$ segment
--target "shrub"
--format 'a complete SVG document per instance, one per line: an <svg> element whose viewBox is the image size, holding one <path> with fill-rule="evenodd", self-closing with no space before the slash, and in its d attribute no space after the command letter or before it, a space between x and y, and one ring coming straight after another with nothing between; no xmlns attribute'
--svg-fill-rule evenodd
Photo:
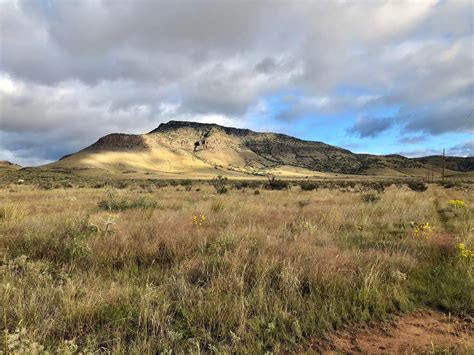
<svg viewBox="0 0 474 355"><path fill-rule="evenodd" d="M250 187L250 184L248 182L244 181L240 182L238 182L234 183L234 188L238 190L242 190Z"/></svg>
<svg viewBox="0 0 474 355"><path fill-rule="evenodd" d="M211 183L214 187L217 193L220 194L224 194L228 192L228 190L226 186L227 182L227 178L219 175L211 181Z"/></svg>
<svg viewBox="0 0 474 355"><path fill-rule="evenodd" d="M130 182L128 181L117 181L119 182L115 183L115 187L120 188L118 189L123 189L127 188L130 184Z"/></svg>
<svg viewBox="0 0 474 355"><path fill-rule="evenodd" d="M445 180L447 181L441 181L440 184L442 186L445 188L450 189L448 188L458 187L456 188L462 187L462 183L459 181Z"/></svg>
<svg viewBox="0 0 474 355"><path fill-rule="evenodd" d="M54 188L53 184L51 182L47 181L43 181L38 184L38 188L42 189L43 190L50 190Z"/></svg>
<svg viewBox="0 0 474 355"><path fill-rule="evenodd" d="M288 188L289 187L289 183L287 181L279 180L274 177L268 180L269 181L265 184L265 188L271 190L283 190Z"/></svg>
<svg viewBox="0 0 474 355"><path fill-rule="evenodd" d="M254 195L260 195L260 191L259 190L255 190L254 193Z"/></svg>
<svg viewBox="0 0 474 355"><path fill-rule="evenodd" d="M234 188L238 190L240 190L250 188L256 188L260 186L260 183L256 181L239 181L234 183Z"/></svg>
<svg viewBox="0 0 474 355"><path fill-rule="evenodd" d="M380 196L377 195L373 193L369 193L361 195L361 201L362 201L366 203L373 203L377 202L381 199Z"/></svg>
<svg viewBox="0 0 474 355"><path fill-rule="evenodd" d="M409 181L407 184L408 187L412 190L418 192L422 192L426 190L427 190L427 186L423 181L419 180L415 180L413 181Z"/></svg>
<svg viewBox="0 0 474 355"><path fill-rule="evenodd" d="M188 179L184 179L186 180L181 180L180 183L181 186L192 186L193 183L192 180Z"/></svg>
<svg viewBox="0 0 474 355"><path fill-rule="evenodd" d="M374 189L375 190L380 193L385 191L385 186L383 182L382 182L375 181L370 183L370 187Z"/></svg>
<svg viewBox="0 0 474 355"><path fill-rule="evenodd" d="M299 185L302 191L312 191L318 189L318 184L314 182L306 181L304 181L299 184Z"/></svg>
<svg viewBox="0 0 474 355"><path fill-rule="evenodd" d="M169 185L174 187L178 185L178 182L175 180L170 180L169 183Z"/></svg>

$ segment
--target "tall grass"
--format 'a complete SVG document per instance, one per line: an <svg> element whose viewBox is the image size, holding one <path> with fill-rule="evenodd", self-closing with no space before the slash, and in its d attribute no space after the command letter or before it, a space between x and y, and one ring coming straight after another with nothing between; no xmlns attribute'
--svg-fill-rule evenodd
<svg viewBox="0 0 474 355"><path fill-rule="evenodd" d="M22 186L13 192L3 191L0 219L0 249L2 253L2 308L4 312L2 347L15 346L19 353L40 347L53 352L79 351L142 352L224 352L253 353L290 351L326 332L348 323L388 318L395 313L430 307L458 314L473 312L473 265L471 259L459 256L456 245L462 241L472 251L472 193L465 199L466 209L451 211L448 200L464 198L455 190L432 186L421 195L404 187L391 187L377 195L377 203L364 203L361 192L320 188L315 191L292 189L280 191L265 190L258 196L244 190L231 190L224 196L214 196L214 187L202 184L199 191L176 191L175 187L164 187L154 193L142 193L143 201L160 201L160 205L132 204L138 197L130 188L111 195L100 189L76 189L44 191ZM429 223L434 231L428 238L413 237L413 223ZM203 224L193 223L194 215L206 215Z"/></svg>

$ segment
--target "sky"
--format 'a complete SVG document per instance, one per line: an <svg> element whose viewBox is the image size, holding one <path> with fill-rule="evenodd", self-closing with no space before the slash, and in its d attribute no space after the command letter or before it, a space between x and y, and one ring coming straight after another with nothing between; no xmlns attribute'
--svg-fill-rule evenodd
<svg viewBox="0 0 474 355"><path fill-rule="evenodd" d="M409 157L438 154L445 148L449 155L474 156L474 12L472 0L451 0L277 1L184 1L120 0L100 1L32 0L28 1L2 0L0 4L0 158L26 166L44 164L81 149L108 133L145 133L170 120L198 121L252 129L285 133L302 139L320 141L361 153L384 154L401 154Z"/></svg>

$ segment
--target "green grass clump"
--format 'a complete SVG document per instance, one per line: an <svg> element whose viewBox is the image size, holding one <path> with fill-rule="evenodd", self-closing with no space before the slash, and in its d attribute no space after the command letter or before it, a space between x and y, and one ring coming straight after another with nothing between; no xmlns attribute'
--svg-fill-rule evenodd
<svg viewBox="0 0 474 355"><path fill-rule="evenodd" d="M115 193L109 193L106 199L99 201L98 204L99 209L110 211L123 211L131 209L154 209L159 208L159 204L156 200L146 197L141 196L137 198L118 197Z"/></svg>

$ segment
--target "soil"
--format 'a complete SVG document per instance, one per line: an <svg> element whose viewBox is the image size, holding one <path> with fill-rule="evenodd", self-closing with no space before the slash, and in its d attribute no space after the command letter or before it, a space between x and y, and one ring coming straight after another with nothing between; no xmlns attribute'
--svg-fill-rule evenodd
<svg viewBox="0 0 474 355"><path fill-rule="evenodd" d="M333 354L337 353L396 354L431 353L451 353L474 354L474 319L470 317L462 318L454 317L441 313L429 311L421 313L399 316L393 321L367 325L359 325L329 334L325 340L319 340L313 343L308 351L304 353L314 353Z"/></svg>

